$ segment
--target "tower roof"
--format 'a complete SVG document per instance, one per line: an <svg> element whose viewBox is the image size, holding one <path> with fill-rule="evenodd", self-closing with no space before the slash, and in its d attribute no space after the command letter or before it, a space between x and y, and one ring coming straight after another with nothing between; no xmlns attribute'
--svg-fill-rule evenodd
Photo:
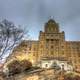
<svg viewBox="0 0 80 80"><path fill-rule="evenodd" d="M54 19L50 19L49 18L48 23L56 23Z"/></svg>
<svg viewBox="0 0 80 80"><path fill-rule="evenodd" d="M48 33L53 33L57 32L58 34L59 30L59 27L55 20L53 19L49 19L47 23L45 25L45 32Z"/></svg>

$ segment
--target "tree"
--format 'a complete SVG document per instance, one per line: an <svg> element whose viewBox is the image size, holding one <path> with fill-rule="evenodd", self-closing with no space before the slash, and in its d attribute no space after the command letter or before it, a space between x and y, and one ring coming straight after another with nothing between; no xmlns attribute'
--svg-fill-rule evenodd
<svg viewBox="0 0 80 80"><path fill-rule="evenodd" d="M0 45L1 51L0 56L0 60L2 60L2 58L10 53L17 44L19 44L23 37L24 31L23 33L23 28L22 30L20 26L16 26L11 22L9 22L9 21L5 19L6 20L1 21L0 24Z"/></svg>

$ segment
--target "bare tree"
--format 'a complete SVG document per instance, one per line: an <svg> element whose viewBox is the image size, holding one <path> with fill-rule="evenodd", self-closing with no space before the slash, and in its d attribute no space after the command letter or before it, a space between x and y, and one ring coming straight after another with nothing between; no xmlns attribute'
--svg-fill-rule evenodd
<svg viewBox="0 0 80 80"><path fill-rule="evenodd" d="M11 22L9 22L9 21L5 19L6 20L1 21L0 24L0 45L1 51L0 55L0 59L1 61L4 56L9 54L10 52L10 50L11 52L13 48L22 40L23 34L24 34L23 29L22 30L20 26L16 26Z"/></svg>

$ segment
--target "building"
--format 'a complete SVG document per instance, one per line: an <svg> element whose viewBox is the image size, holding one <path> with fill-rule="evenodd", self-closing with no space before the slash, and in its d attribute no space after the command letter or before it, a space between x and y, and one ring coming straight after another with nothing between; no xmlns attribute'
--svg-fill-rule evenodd
<svg viewBox="0 0 80 80"><path fill-rule="evenodd" d="M70 64L74 66L72 67L79 69L80 63L80 41L66 41L65 38L65 33L64 31L60 32L58 23L57 23L52 19L51 19L45 24L44 29L44 31L40 31L39 36L39 40L37 41L31 40L33 41L26 41L26 40L24 41L18 46L14 49L13 54L10 55L8 59L11 58L12 55L13 59L15 55L17 59L18 58L21 59L25 58L33 62L34 63L36 63L40 61L44 58L50 58L48 59L52 58L50 59L54 58L53 59L55 58L56 60L63 59L65 60L66 59L68 64Z"/></svg>
<svg viewBox="0 0 80 80"><path fill-rule="evenodd" d="M73 71L73 66L67 63L68 61L62 58L57 58L59 59L55 58L44 58L40 60L42 61L41 62L39 66L42 68L50 68L59 70L63 70L63 66L64 68L64 70L69 72L72 71Z"/></svg>

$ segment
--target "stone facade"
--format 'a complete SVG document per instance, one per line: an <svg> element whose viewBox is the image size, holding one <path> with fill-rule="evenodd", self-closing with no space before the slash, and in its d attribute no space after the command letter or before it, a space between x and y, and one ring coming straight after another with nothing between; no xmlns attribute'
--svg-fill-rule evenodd
<svg viewBox="0 0 80 80"><path fill-rule="evenodd" d="M20 56L24 54L25 57L33 62L39 62L42 58L46 57L47 58L54 58L59 59L57 58L67 59L68 63L73 65L73 66L78 68L79 65L80 67L80 41L66 41L65 38L65 33L64 31L60 32L58 22L57 24L54 20L50 19L45 25L44 27L44 31L40 31L39 38L39 40L37 41L32 40L34 41L23 41L18 47L14 49L13 54L9 56L13 56L15 53L15 55L19 55Z"/></svg>

